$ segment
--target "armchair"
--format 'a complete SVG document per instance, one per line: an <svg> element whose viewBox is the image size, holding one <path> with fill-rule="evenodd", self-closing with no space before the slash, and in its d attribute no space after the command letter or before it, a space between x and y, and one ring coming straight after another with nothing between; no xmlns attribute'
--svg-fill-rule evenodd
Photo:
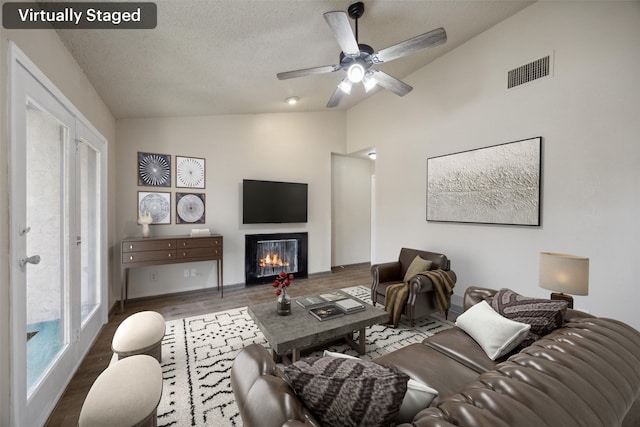
<svg viewBox="0 0 640 427"><path fill-rule="evenodd" d="M450 268L450 262L446 255L432 252L406 248L401 248L398 261L372 265L371 270L373 280L371 288L371 298L374 304L378 302L384 305L387 286L402 282L405 274L410 264L417 255L426 260L432 260L432 269L440 269L445 270L455 285L456 275ZM409 281L409 296L402 313L409 318L413 327L416 319L425 316L438 310L437 299L434 285L430 279L423 275L415 275ZM445 316L447 318L450 302L445 311Z"/></svg>

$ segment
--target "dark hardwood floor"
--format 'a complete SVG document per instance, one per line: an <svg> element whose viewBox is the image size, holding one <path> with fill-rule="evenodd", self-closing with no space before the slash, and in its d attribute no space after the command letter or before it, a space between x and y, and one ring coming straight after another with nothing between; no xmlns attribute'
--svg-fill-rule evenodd
<svg viewBox="0 0 640 427"><path fill-rule="evenodd" d="M97 377L107 366L112 356L111 341L118 325L128 316L139 311L152 310L161 313L166 320L170 320L240 307L271 300L275 302L274 288L268 284L248 287L225 289L224 298L220 298L216 290L200 291L133 300L126 304L124 313L114 311L72 379L46 425L50 427L76 427L83 402L91 386ZM320 274L304 279L296 279L287 292L293 297L351 286L362 285L370 286L371 278L368 263L349 266L333 268L331 273Z"/></svg>

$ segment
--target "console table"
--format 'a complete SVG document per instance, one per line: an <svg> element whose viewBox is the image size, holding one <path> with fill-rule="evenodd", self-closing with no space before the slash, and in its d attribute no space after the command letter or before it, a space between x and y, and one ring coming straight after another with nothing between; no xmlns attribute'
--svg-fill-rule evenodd
<svg viewBox="0 0 640 427"><path fill-rule="evenodd" d="M120 309L124 312L124 304L128 296L129 268L139 267L214 260L217 264L217 288L223 298L223 287L222 283L223 273L222 257L223 253L223 238L220 234L202 237L178 236L148 237L148 238L139 237L125 238L121 243L121 292Z"/></svg>

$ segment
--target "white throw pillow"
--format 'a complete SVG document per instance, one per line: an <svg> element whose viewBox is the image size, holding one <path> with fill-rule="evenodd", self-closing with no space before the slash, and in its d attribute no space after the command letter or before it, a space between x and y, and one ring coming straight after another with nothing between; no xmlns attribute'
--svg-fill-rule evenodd
<svg viewBox="0 0 640 427"><path fill-rule="evenodd" d="M419 382L409 378L407 385L407 391L402 402L397 419L397 423L408 423L412 421L415 416L419 411L428 407L433 399L438 396L438 391ZM329 357L335 357L357 359L357 357L341 353L333 352L325 350L322 356Z"/></svg>
<svg viewBox="0 0 640 427"><path fill-rule="evenodd" d="M407 385L407 391L401 405L397 419L397 423L410 423L418 412L428 407L433 399L438 396L438 391L419 382L409 378Z"/></svg>
<svg viewBox="0 0 640 427"><path fill-rule="evenodd" d="M456 321L456 325L472 337L482 348L491 360L495 360L513 349L524 340L531 326L531 325L514 321L506 318L497 313L486 301L482 301L469 309L458 317Z"/></svg>
<svg viewBox="0 0 640 427"><path fill-rule="evenodd" d="M344 358L355 359L359 359L358 357L345 354L337 352L333 352L326 350L323 352L323 356L326 357L335 357Z"/></svg>

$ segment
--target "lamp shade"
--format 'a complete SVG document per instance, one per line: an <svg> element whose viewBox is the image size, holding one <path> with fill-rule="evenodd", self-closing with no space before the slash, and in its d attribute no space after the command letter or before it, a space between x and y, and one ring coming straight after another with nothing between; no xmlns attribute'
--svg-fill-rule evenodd
<svg viewBox="0 0 640 427"><path fill-rule="evenodd" d="M589 258L578 256L565 254L545 252L541 252L539 263L539 286L543 288L558 292L574 295L588 295Z"/></svg>

